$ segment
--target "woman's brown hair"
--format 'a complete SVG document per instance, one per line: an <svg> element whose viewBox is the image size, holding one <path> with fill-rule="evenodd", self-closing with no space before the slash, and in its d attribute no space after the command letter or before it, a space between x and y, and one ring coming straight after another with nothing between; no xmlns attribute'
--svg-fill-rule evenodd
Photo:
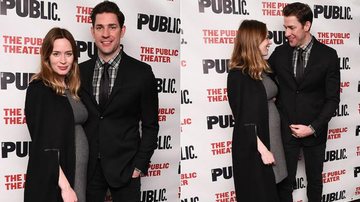
<svg viewBox="0 0 360 202"><path fill-rule="evenodd" d="M231 59L230 58L229 67L230 69L239 68L245 73L249 74L252 78L257 80L261 80L261 72L271 72L270 68L267 62L263 57L259 48L260 43L267 37L267 29L265 24L259 21L253 20L244 20L241 24L238 30Z"/></svg>
<svg viewBox="0 0 360 202"><path fill-rule="evenodd" d="M52 54L55 40L60 39L66 39L70 42L74 59L72 66L65 78L65 83L69 90L72 97L79 100L78 92L80 87L80 76L78 64L77 49L76 43L73 36L68 30L61 28L55 27L50 30L46 35L43 41L40 52L41 57L41 61L40 72L36 74L32 77L32 80L37 79L42 80L45 84L53 89L56 93L60 95L64 95L65 91L65 87L62 82L58 75L52 70L50 63L50 55Z"/></svg>

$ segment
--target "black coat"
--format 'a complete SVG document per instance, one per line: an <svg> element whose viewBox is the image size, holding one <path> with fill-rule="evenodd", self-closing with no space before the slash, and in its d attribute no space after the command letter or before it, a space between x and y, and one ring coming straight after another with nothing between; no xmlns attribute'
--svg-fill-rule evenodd
<svg viewBox="0 0 360 202"><path fill-rule="evenodd" d="M24 197L24 202L55 201L62 201L60 191L58 184L59 176L59 165L73 188L75 168L75 153L74 118L71 106L66 96L57 95L52 89L48 87L41 81L35 80L29 84L27 91L25 105L25 113L28 129L32 140L26 177Z"/></svg>
<svg viewBox="0 0 360 202"><path fill-rule="evenodd" d="M150 66L127 55L123 52L116 79L107 103L103 112L97 103L93 94L93 74L95 66L95 59L91 59L80 64L81 78L82 85L80 94L83 102L88 109L89 115L87 122L83 125L89 141L89 156L88 181L90 181L94 173L99 153L101 154L101 162L104 175L110 185L114 187L119 187L127 184L130 180L135 167L139 169L146 175L151 157L157 147L157 137L159 128L158 121L158 95L156 81ZM139 125L141 120L141 136Z"/></svg>
<svg viewBox="0 0 360 202"><path fill-rule="evenodd" d="M310 146L325 143L327 139L327 135L328 123L333 116L338 106L340 99L340 68L338 56L335 50L319 42L314 37L314 43L312 47L308 62L304 72L304 78L302 82L298 84L295 79L293 71L292 60L293 52L294 48L287 43L277 47L268 60L272 69L276 75L279 84L278 105L281 116L283 128L282 132L284 144L290 141L301 141L303 145ZM316 132L316 136L310 136L305 138L297 139L292 136L289 127L290 124L295 124L312 125Z"/></svg>
<svg viewBox="0 0 360 202"><path fill-rule="evenodd" d="M232 157L234 178L236 194L238 201L255 202L273 202L278 201L276 187L275 179L272 167L264 164L258 151L257 146L257 136L270 151L268 107L266 93L262 81L253 79L247 74L242 73L242 70L237 69L233 69L229 71L227 83L228 96L229 102L235 121L232 143Z"/></svg>

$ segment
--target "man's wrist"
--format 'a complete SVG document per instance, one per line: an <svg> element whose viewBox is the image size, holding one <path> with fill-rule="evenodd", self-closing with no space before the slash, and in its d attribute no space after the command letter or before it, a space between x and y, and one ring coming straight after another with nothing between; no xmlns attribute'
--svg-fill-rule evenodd
<svg viewBox="0 0 360 202"><path fill-rule="evenodd" d="M135 171L139 172L140 174L140 176L144 176L143 172L139 169L135 167Z"/></svg>
<svg viewBox="0 0 360 202"><path fill-rule="evenodd" d="M312 132L313 136L314 134L314 137L317 137L316 132L316 131L311 124L307 126L312 130Z"/></svg>

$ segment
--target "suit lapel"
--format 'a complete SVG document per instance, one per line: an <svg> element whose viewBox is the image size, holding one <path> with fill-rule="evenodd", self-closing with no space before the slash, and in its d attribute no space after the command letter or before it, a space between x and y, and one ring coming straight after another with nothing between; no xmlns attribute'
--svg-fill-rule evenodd
<svg viewBox="0 0 360 202"><path fill-rule="evenodd" d="M319 42L314 38L313 46L312 46L309 58L304 72L304 79L306 76L310 71L313 66L313 64L317 57L318 58L319 58L318 53L320 52L316 49L318 49L318 44Z"/></svg>
<svg viewBox="0 0 360 202"><path fill-rule="evenodd" d="M294 74L294 68L292 63L293 61L293 54L294 48L291 48L289 45L289 51L287 51L287 54L289 54L285 57L287 58L287 62L286 66L288 67L287 69L294 79L295 79Z"/></svg>
<svg viewBox="0 0 360 202"><path fill-rule="evenodd" d="M128 68L129 64L129 62L128 57L125 52L122 52L122 56L118 69L115 81L113 87L109 96L109 98L105 106L105 108L109 105L116 94L122 87L122 82L125 75L124 73L127 66Z"/></svg>
<svg viewBox="0 0 360 202"><path fill-rule="evenodd" d="M81 77L83 78L81 82L82 82L81 86L84 92L88 94L88 96L95 105L97 105L96 99L95 98L93 94L93 86L92 84L94 71L95 65L95 59L93 59L88 62L90 63L85 65L87 66L84 68L83 66L81 74L83 74Z"/></svg>
<svg viewBox="0 0 360 202"><path fill-rule="evenodd" d="M286 58L286 62L285 67L287 74L289 74L291 78L292 78L295 83L297 83L296 80L294 73L294 68L292 62L293 64L293 56L294 48L292 47L288 44L288 50L285 51L286 54L284 55Z"/></svg>

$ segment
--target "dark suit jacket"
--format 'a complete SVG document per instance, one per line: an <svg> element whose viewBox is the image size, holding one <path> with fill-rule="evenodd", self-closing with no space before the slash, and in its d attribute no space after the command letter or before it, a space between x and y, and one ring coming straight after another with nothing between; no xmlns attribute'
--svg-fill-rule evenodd
<svg viewBox="0 0 360 202"><path fill-rule="evenodd" d="M291 132L289 128L289 124L297 124L312 125L316 132L316 136L311 136L300 139L304 145L316 145L326 142L327 136L328 123L334 114L338 106L340 99L340 67L337 52L333 49L319 42L314 37L314 43L312 47L308 62L304 72L304 78L302 82L298 84L295 79L293 71L292 58L294 48L287 43L277 47L268 60L271 67L276 74L279 85L278 104L283 124L283 135L284 143L295 140L295 138L291 136Z"/></svg>
<svg viewBox="0 0 360 202"><path fill-rule="evenodd" d="M232 156L234 179L236 194L238 201L278 202L276 188L275 177L271 166L265 165L262 161L261 156L257 149L257 135L264 144L270 150L269 129L269 120L267 96L262 81L253 79L247 74L242 73L242 70L237 69L229 70L227 84L229 103L235 120L235 124L233 132L232 145Z"/></svg>
<svg viewBox="0 0 360 202"><path fill-rule="evenodd" d="M29 85L27 89L25 105L25 112L28 129L32 140L30 151L25 185L24 198L24 202L51 201L62 201L60 190L58 185L59 175L59 167L60 165L71 186L73 187L75 170L75 153L74 118L71 106L66 96L57 95L52 89L39 80L34 80Z"/></svg>
<svg viewBox="0 0 360 202"><path fill-rule="evenodd" d="M89 116L84 128L89 140L89 156L88 181L93 176L99 152L101 155L101 163L105 177L110 185L115 187L119 187L125 184L130 180L135 167L139 169L146 174L151 157L157 147L157 136L159 128L158 121L158 96L155 78L150 66L127 55L123 52L116 79L108 101L103 112L99 107L93 95L93 87L92 82L96 59L91 59L80 64L81 78L81 98L88 110ZM141 130L139 123L141 120Z"/></svg>

